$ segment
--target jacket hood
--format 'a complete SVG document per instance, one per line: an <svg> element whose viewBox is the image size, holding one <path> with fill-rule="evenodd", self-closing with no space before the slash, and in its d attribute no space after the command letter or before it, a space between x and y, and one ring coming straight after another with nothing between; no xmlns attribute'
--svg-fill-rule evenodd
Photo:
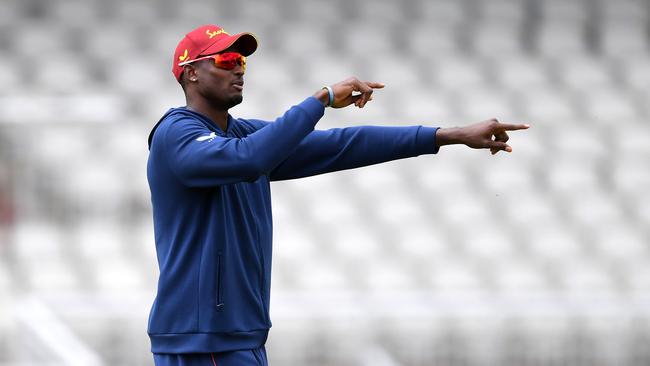
<svg viewBox="0 0 650 366"><path fill-rule="evenodd" d="M150 151L154 134L161 122L168 116L173 112L178 110L178 108L171 108L165 113L153 127L148 137L148 148Z"/></svg>

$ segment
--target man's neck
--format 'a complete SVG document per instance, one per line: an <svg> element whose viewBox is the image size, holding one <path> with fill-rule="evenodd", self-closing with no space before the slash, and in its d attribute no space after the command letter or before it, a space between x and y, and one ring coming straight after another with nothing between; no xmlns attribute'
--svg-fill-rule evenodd
<svg viewBox="0 0 650 366"><path fill-rule="evenodd" d="M228 126L228 110L226 109L216 108L216 107L206 103L204 101L188 100L187 103L187 108L191 110L199 113L207 117L216 124L221 130L225 132Z"/></svg>

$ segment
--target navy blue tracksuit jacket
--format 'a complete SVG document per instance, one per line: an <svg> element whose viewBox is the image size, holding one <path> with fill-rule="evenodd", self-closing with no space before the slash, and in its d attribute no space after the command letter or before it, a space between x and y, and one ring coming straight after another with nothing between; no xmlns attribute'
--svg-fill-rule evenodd
<svg viewBox="0 0 650 366"><path fill-rule="evenodd" d="M274 122L228 117L228 126L225 132L206 117L183 107L168 110L149 135L149 155L147 173L151 194L157 258L160 271L156 298L151 309L148 328L153 353L205 353L258 348L265 343L271 323L269 313L272 241L272 219L270 181L292 179L436 152L435 128L421 127L381 127L369 126L324 130L313 129L325 111L322 103L312 97L291 108Z"/></svg>

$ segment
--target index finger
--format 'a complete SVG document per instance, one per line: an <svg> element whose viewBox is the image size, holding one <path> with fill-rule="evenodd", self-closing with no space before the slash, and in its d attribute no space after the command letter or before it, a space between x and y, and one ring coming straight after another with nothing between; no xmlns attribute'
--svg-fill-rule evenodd
<svg viewBox="0 0 650 366"><path fill-rule="evenodd" d="M359 102L358 107L363 108L369 99L373 92L373 89L369 86L367 82L363 82L355 79L354 82L354 86L356 89L362 93Z"/></svg>
<svg viewBox="0 0 650 366"><path fill-rule="evenodd" d="M380 82L373 82L365 81L364 83L368 86L373 89L380 89L385 87L385 84Z"/></svg>
<svg viewBox="0 0 650 366"><path fill-rule="evenodd" d="M355 79L352 84L353 87L355 91L358 91L365 94L372 93L372 89L367 82L363 82L359 80Z"/></svg>
<svg viewBox="0 0 650 366"><path fill-rule="evenodd" d="M497 128L501 130L508 131L520 130L525 129L527 129L531 126L528 124L510 124L500 123L500 121L497 125Z"/></svg>
<svg viewBox="0 0 650 366"><path fill-rule="evenodd" d="M385 85L384 83L376 82L364 81L363 84L370 88L370 92L364 94L368 96L366 98L362 98L364 99L361 105L361 107L365 106L365 104L371 100L372 100L372 96L371 95L374 89L380 89L384 87Z"/></svg>

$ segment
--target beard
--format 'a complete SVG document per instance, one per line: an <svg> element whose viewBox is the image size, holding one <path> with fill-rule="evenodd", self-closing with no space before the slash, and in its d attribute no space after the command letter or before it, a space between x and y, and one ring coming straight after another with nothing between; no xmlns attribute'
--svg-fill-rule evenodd
<svg viewBox="0 0 650 366"><path fill-rule="evenodd" d="M239 104L243 101L243 94L236 94L234 95L225 96L221 95L210 95L209 99L209 103L216 109L221 110L228 110L234 107Z"/></svg>
<svg viewBox="0 0 650 366"><path fill-rule="evenodd" d="M230 98L226 101L226 108L229 109L243 102L243 95L239 94L240 95L235 95Z"/></svg>

